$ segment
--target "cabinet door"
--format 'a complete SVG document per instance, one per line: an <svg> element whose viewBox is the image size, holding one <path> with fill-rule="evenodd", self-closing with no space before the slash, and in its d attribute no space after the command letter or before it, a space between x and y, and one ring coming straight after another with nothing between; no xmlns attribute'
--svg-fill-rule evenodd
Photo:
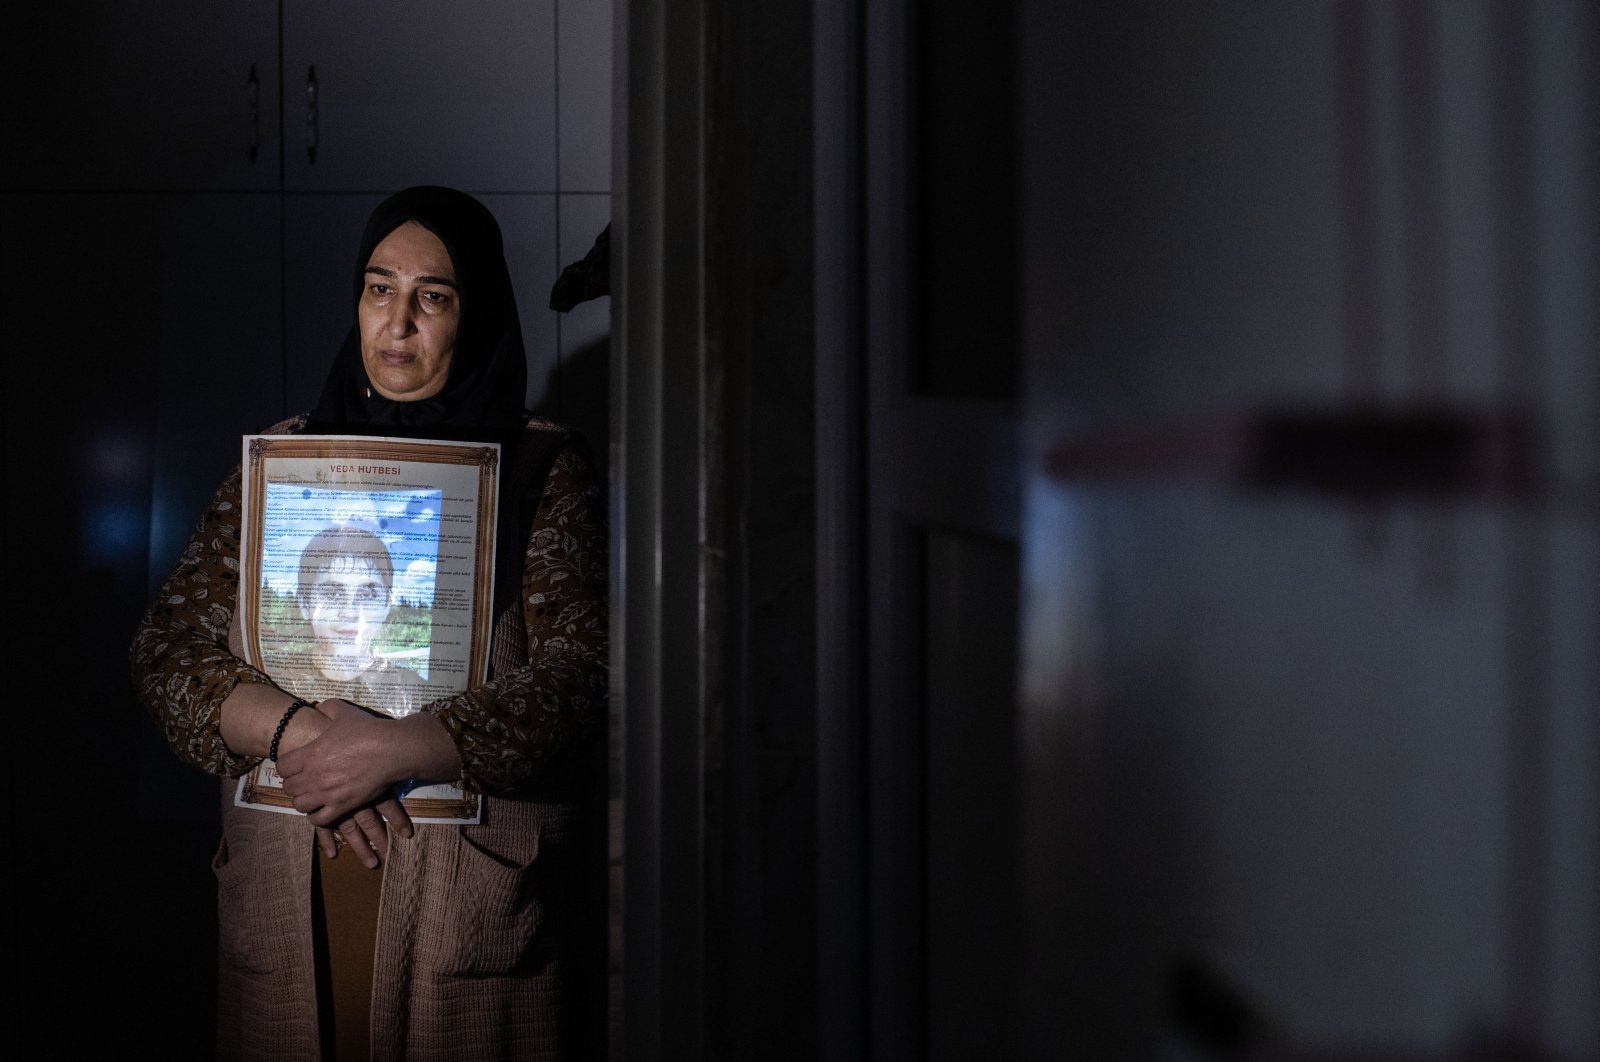
<svg viewBox="0 0 1600 1062"><path fill-rule="evenodd" d="M152 588L164 579L217 486L241 459L241 435L258 432L285 416L278 195L267 193L255 195L194 195L165 197L156 401L148 431L153 450L150 534L150 567Z"/></svg>
<svg viewBox="0 0 1600 1062"><path fill-rule="evenodd" d="M8 383L19 399L4 425L5 452L19 476L39 478L18 487L59 525L47 538L51 547L80 551L58 570L137 572L131 607L142 610L148 585L164 577L214 489L240 458L240 436L281 417L283 369L279 315L278 216L276 195L65 194L0 195L0 220L4 225L0 313L7 321Z"/></svg>
<svg viewBox="0 0 1600 1062"><path fill-rule="evenodd" d="M426 183L451 185L472 191L553 191L556 186L556 80L554 0L483 0L447 8L414 0L364 0L337 4L285 0L283 21L285 98L285 187L291 190L379 191Z"/></svg>
<svg viewBox="0 0 1600 1062"><path fill-rule="evenodd" d="M309 411L319 397L332 360L355 318L352 287L359 241L367 216L384 196L372 193L344 195L285 195L285 277L286 395L290 413ZM530 404L540 396L557 363L557 315L548 308L549 292L558 273L555 195L481 195L500 224L516 295L527 356Z"/></svg>
<svg viewBox="0 0 1600 1062"><path fill-rule="evenodd" d="M217 4L202 0L166 0L156 18L148 5L87 0L60 0L50 4L9 4L6 31L0 35L0 87L8 103L0 126L7 148L0 160L0 186L7 189L92 190L235 190L278 187L278 80L277 13L275 4Z"/></svg>

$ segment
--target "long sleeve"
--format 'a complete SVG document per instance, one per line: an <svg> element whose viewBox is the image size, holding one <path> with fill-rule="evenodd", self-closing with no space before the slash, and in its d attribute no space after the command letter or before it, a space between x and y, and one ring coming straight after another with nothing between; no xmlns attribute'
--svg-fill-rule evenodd
<svg viewBox="0 0 1600 1062"><path fill-rule="evenodd" d="M528 663L460 695L425 706L449 731L462 761L464 786L498 796L516 795L567 755L597 737L603 724L608 678L607 544L603 495L579 449L570 445L561 449L552 465L525 548L522 607L528 635Z"/></svg>
<svg viewBox="0 0 1600 1062"><path fill-rule="evenodd" d="M238 776L256 765L260 759L234 755L220 736L221 704L241 682L271 682L267 676L230 653L226 644L238 593L240 524L240 472L236 469L217 491L167 581L137 627L130 651L133 682L140 701L157 723L178 758L214 774Z"/></svg>

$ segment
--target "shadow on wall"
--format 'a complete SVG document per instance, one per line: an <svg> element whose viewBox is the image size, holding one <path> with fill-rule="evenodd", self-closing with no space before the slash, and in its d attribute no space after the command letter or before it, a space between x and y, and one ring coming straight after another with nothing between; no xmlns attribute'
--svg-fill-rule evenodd
<svg viewBox="0 0 1600 1062"><path fill-rule="evenodd" d="M589 444L601 483L609 484L609 339L598 339L559 359L556 368L550 375L541 401L536 406L536 412L581 433ZM564 315L580 304L609 296L609 224L605 225L584 257L566 266L551 289L548 308Z"/></svg>
<svg viewBox="0 0 1600 1062"><path fill-rule="evenodd" d="M555 370L549 374L542 397L535 407L535 412L581 433L590 446L596 470L602 484L608 484L609 430L609 339L601 338L578 349L571 355L560 359Z"/></svg>

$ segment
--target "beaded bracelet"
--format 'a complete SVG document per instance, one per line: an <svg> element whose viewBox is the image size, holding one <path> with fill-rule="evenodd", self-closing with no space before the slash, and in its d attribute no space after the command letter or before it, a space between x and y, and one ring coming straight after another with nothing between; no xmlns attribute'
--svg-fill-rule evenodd
<svg viewBox="0 0 1600 1062"><path fill-rule="evenodd" d="M311 702L296 698L289 706L278 723L270 744L268 755L268 759L276 762L278 755L280 742L286 727L292 717L300 708L312 706Z"/></svg>

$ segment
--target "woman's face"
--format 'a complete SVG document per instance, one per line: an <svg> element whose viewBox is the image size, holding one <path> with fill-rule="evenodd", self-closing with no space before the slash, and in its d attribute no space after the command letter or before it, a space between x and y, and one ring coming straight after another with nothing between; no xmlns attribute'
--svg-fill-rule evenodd
<svg viewBox="0 0 1600 1062"><path fill-rule="evenodd" d="M409 220L390 232L374 249L365 268L365 286L357 308L363 366L373 387L384 397L396 401L417 401L438 394L446 382L458 332L461 311L452 262L441 240L420 224Z"/></svg>
<svg viewBox="0 0 1600 1062"><path fill-rule="evenodd" d="M347 680L373 665L371 643L390 611L389 591L378 572L369 564L357 559L340 561L318 573L309 590L306 609L316 644L313 653L315 665L327 678Z"/></svg>

